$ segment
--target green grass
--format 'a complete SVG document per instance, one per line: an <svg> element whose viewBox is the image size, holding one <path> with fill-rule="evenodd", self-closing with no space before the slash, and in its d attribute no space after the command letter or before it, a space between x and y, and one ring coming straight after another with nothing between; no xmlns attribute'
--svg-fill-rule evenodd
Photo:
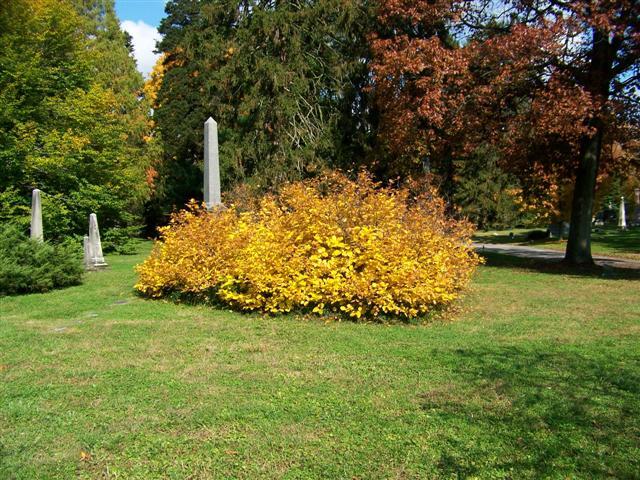
<svg viewBox="0 0 640 480"><path fill-rule="evenodd" d="M493 254L478 275L456 318L425 326L331 323L288 316L271 318L143 299L132 295L133 265L143 257L109 257L110 270L89 274L84 285L46 294L0 298L0 479L67 478L147 479L152 478L346 478L640 478L640 281L595 274L574 275Z"/></svg>
<svg viewBox="0 0 640 480"><path fill-rule="evenodd" d="M640 227L632 227L624 231L614 227L599 227L592 232L592 254L597 255L626 258L634 260L640 260ZM532 229L512 229L499 231L477 231L474 237L475 241L487 243L510 243L520 245L534 246L540 248L565 251L566 247L566 240L549 239L547 240L527 241L526 236ZM510 238L510 233L515 234Z"/></svg>

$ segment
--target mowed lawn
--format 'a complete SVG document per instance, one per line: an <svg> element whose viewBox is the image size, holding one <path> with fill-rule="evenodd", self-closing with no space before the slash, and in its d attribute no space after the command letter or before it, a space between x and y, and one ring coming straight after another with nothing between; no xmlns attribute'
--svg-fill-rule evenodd
<svg viewBox="0 0 640 480"><path fill-rule="evenodd" d="M622 230L616 227L609 226L595 228L591 236L593 255L617 257L640 261L640 227L630 227L626 230ZM478 231L474 237L474 241L485 243L513 244L531 246L538 248L566 251L567 240L554 239L537 240L531 241L527 240L527 234L536 229L512 229L497 231Z"/></svg>
<svg viewBox="0 0 640 480"><path fill-rule="evenodd" d="M288 317L264 317L138 298L131 289L136 277L132 269L144 257L107 257L111 269L88 275L83 285L47 294L0 298L0 479L98 478L125 479L295 478L364 479L387 478L640 478L640 281L607 272L602 276L571 276L552 270L537 271L495 255L479 272L457 315L425 326L365 324Z"/></svg>

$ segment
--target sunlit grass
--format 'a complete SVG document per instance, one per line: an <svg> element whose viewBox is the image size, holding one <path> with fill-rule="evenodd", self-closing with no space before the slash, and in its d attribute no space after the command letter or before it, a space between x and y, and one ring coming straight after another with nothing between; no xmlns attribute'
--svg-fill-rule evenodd
<svg viewBox="0 0 640 480"><path fill-rule="evenodd" d="M556 270L540 270L520 260L492 255L489 265L481 268L456 317L424 326L360 324L287 317L265 317L143 299L133 295L133 265L144 257L109 257L110 270L89 274L83 285L45 294L0 299L0 478L202 478L552 478L637 477L640 467L640 280L571 275Z"/></svg>

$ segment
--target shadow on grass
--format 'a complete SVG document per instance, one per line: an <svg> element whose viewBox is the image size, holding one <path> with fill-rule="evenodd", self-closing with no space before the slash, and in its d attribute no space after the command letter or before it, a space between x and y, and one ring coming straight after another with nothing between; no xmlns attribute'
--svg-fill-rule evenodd
<svg viewBox="0 0 640 480"><path fill-rule="evenodd" d="M613 227L609 227L592 232L592 242L598 243L614 252L623 254L628 253L640 254L640 227L632 227L624 231Z"/></svg>
<svg viewBox="0 0 640 480"><path fill-rule="evenodd" d="M557 239L547 239L529 240L526 233L517 233L512 236L508 234L490 235L477 235L473 236L473 240L476 242L488 244L526 244L526 246L540 246L552 244L560 244L564 242Z"/></svg>
<svg viewBox="0 0 640 480"><path fill-rule="evenodd" d="M456 385L419 394L422 408L446 425L458 425L457 429L447 431L440 439L444 444L438 466L441 478L484 478L497 475L501 478L639 478L640 458L634 455L640 445L640 418L637 414L640 407L640 356L620 353L619 357L612 357L609 351L583 353L576 350L545 350L507 346L494 348L461 349L445 353L451 356Z"/></svg>
<svg viewBox="0 0 640 480"><path fill-rule="evenodd" d="M631 227L623 231L616 227L609 226L607 227L598 227L593 230L591 236L592 244L598 245L609 251L601 254L640 254L640 227ZM527 233L518 232L511 236L508 233L496 235L477 235L473 237L474 241L487 244L511 244L535 247L555 246L560 245L566 246L566 240L559 240L554 238L531 240L527 239Z"/></svg>
<svg viewBox="0 0 640 480"><path fill-rule="evenodd" d="M619 279L631 280L640 279L640 268L626 268L606 267L594 265L594 266L577 267L567 265L561 261L533 259L486 251L477 252L485 258L487 266L492 267L513 269L514 268L522 269L540 273L565 275L583 277L588 277L614 280Z"/></svg>
<svg viewBox="0 0 640 480"><path fill-rule="evenodd" d="M341 312L337 305L331 310L328 306L324 314L313 313L314 304L301 308L294 309L288 312L278 312L274 313L257 310L244 310L236 305L228 304L218 298L214 288L202 294L195 294L176 291L166 293L163 297L155 298L147 295L133 288L132 294L142 299L150 301L166 301L174 304L195 307L207 307L222 312L231 312L248 319L271 318L288 318L312 322L340 322L361 323L385 325L400 325L415 326L426 325L438 321L444 321L458 313L458 306L454 304L433 306L429 312L412 318L408 318L391 314L381 314L375 317L365 314L358 318L350 316L346 313Z"/></svg>

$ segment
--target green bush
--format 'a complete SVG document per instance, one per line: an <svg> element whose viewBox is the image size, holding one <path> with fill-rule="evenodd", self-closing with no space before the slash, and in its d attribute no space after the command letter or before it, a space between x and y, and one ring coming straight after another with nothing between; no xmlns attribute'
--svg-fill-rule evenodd
<svg viewBox="0 0 640 480"><path fill-rule="evenodd" d="M54 289L80 284L83 271L79 245L68 242L55 245L32 240L15 225L0 226L0 296L25 293L45 292Z"/></svg>
<svg viewBox="0 0 640 480"><path fill-rule="evenodd" d="M134 226L130 227L116 227L106 230L102 238L102 247L104 253L115 253L121 255L134 255L138 253L138 242L136 240L140 235L141 227Z"/></svg>
<svg viewBox="0 0 640 480"><path fill-rule="evenodd" d="M20 227L25 229L29 228L30 216L31 213L29 200L26 195L22 195L16 188L10 188L5 190L0 190L0 225L3 225L7 223L12 223Z"/></svg>

